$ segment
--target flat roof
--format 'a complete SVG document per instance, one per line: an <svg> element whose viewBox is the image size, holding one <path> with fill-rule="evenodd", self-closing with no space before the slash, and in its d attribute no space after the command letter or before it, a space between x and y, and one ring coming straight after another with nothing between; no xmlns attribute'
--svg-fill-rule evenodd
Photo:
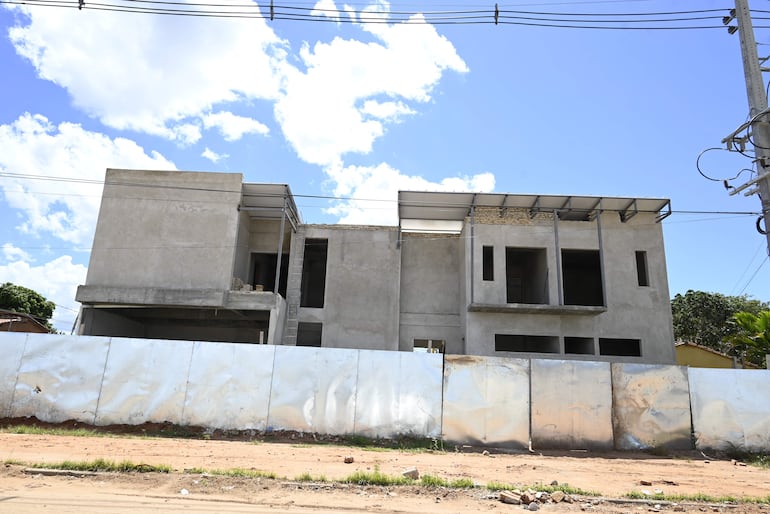
<svg viewBox="0 0 770 514"><path fill-rule="evenodd" d="M546 195L491 193L398 191L398 210L399 220L463 221L471 212L471 207L528 209L532 217L539 212L556 212L569 215L594 217L596 213L605 211L618 212L625 222L638 212L654 213L659 221L671 214L670 200L663 198L640 198Z"/></svg>

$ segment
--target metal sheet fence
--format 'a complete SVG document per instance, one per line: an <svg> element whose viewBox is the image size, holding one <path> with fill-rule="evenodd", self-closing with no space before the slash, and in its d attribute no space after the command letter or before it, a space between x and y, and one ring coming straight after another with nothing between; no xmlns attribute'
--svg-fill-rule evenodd
<svg viewBox="0 0 770 514"><path fill-rule="evenodd" d="M531 418L532 446L540 448L611 449L613 445L611 380L610 363L604 362L553 360L531 360Z"/></svg>
<svg viewBox="0 0 770 514"><path fill-rule="evenodd" d="M22 357L27 339L27 333L8 333L2 335L2 357L0 360L0 413L5 417L10 416L11 407Z"/></svg>
<svg viewBox="0 0 770 514"><path fill-rule="evenodd" d="M444 368L443 437L452 442L500 447L527 448L530 436L530 392L529 361L525 359L510 359L504 358L446 355Z"/></svg>
<svg viewBox="0 0 770 514"><path fill-rule="evenodd" d="M633 450L658 448L674 450L691 448L691 422L689 398L689 388L686 367L620 363L612 363L613 418L615 447L622 450Z"/></svg>
<svg viewBox="0 0 770 514"><path fill-rule="evenodd" d="M453 442L517 448L594 448L598 449L691 448L693 433L698 448L770 451L770 372L762 370L717 370L669 366L578 361L516 359L393 352L260 345L10 333L0 335L0 415L59 422L71 419L99 425L162 422L241 430L290 430L383 437L409 436L442 438Z"/></svg>
<svg viewBox="0 0 770 514"><path fill-rule="evenodd" d="M689 368L689 379L694 438L698 449L740 450L755 452L767 452L770 448L770 371L761 370L707 369Z"/></svg>

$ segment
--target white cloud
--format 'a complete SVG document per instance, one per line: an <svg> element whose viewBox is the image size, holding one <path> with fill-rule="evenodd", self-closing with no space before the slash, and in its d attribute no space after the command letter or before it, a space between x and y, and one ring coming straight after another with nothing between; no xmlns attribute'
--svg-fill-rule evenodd
<svg viewBox="0 0 770 514"><path fill-rule="evenodd" d="M70 256L64 255L39 266L34 266L23 260L12 262L5 265L0 265L0 283L10 282L34 290L58 305L51 320L58 330L67 332L71 330L79 305L74 299L77 285L84 283L87 270L85 266L73 263Z"/></svg>
<svg viewBox="0 0 770 514"><path fill-rule="evenodd" d="M199 141L202 137L199 125L188 123L183 123L172 127L171 131L174 135L172 139L174 139L184 144L190 145Z"/></svg>
<svg viewBox="0 0 770 514"><path fill-rule="evenodd" d="M202 115L219 102L230 102L246 99L275 99L279 91L281 62L285 57L283 43L263 19L218 19L202 17L141 16L122 13L90 10L85 23L84 13L68 9L44 9L18 5L6 8L25 14L8 33L17 52L33 64L41 78L54 82L68 91L76 106L113 128L137 130L190 144L200 137L190 125L195 126ZM231 7L241 11L245 7ZM231 8L217 7L221 11Z"/></svg>
<svg viewBox="0 0 770 514"><path fill-rule="evenodd" d="M11 262L21 260L30 260L29 254L22 249L17 247L10 243L5 243L2 248L4 257L6 261Z"/></svg>
<svg viewBox="0 0 770 514"><path fill-rule="evenodd" d="M339 24L340 17L337 12L337 7L333 0L318 0L314 6L311 12L311 16L324 16L336 20Z"/></svg>
<svg viewBox="0 0 770 514"><path fill-rule="evenodd" d="M275 113L285 136L301 158L307 162L322 165L338 165L343 155L350 152L368 153L376 139L384 134L385 123L414 112L405 102L426 102L430 100L432 91L445 71L465 72L468 68L451 43L430 24L361 24L360 28L378 39L368 43L336 37L330 42L304 46L300 51L300 57L307 71L287 67L284 93L276 103ZM388 5L380 2L374 10L381 13ZM417 21L423 19L419 15L413 18Z"/></svg>
<svg viewBox="0 0 770 514"><path fill-rule="evenodd" d="M207 159L216 164L221 160L226 159L230 156L227 154L219 154L211 150L207 146L201 156Z"/></svg>
<svg viewBox="0 0 770 514"><path fill-rule="evenodd" d="M384 163L374 167L354 166L328 168L326 172L336 184L333 195L354 198L353 200L341 202L326 212L340 217L339 223L351 224L398 225L397 192L401 190L460 192L464 191L491 192L495 185L495 178L492 173L486 172L470 176L444 178L438 182L432 182L422 177L406 175Z"/></svg>
<svg viewBox="0 0 770 514"><path fill-rule="evenodd" d="M149 155L134 142L123 138L111 139L103 134L86 131L79 125L70 123L52 124L43 116L26 113L12 123L0 126L0 173L31 175L45 180L5 175L0 182L7 204L22 213L22 222L17 228L23 232L41 235L48 234L69 242L91 245L103 185L92 181L103 181L106 167L148 169L175 169L175 165L154 151Z"/></svg>
<svg viewBox="0 0 770 514"><path fill-rule="evenodd" d="M226 141L237 141L245 134L250 134L267 135L270 129L265 125L254 119L236 115L230 112L224 111L203 115L203 123L205 128L218 128Z"/></svg>
<svg viewBox="0 0 770 514"><path fill-rule="evenodd" d="M366 100L361 109L362 113L367 114L375 118L392 121L397 121L403 116L413 114L416 112L401 102L378 102L374 100Z"/></svg>

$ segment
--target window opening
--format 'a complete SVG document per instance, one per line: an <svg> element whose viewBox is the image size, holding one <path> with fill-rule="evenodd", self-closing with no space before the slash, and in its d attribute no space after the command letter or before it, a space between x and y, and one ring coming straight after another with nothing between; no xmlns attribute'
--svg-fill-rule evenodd
<svg viewBox="0 0 770 514"><path fill-rule="evenodd" d="M567 305L600 306L604 305L603 290L600 255L598 250L562 250L562 267L564 302Z"/></svg>
<svg viewBox="0 0 770 514"><path fill-rule="evenodd" d="M495 334L495 351L500 352L550 353L559 353L559 341L557 336L511 335L513 334Z"/></svg>
<svg viewBox="0 0 770 514"><path fill-rule="evenodd" d="M564 340L565 346L565 354L595 355L594 342L593 338L579 337L569 337L565 336Z"/></svg>
<svg viewBox="0 0 770 514"><path fill-rule="evenodd" d="M300 307L322 308L324 305L326 269L327 267L328 239L306 239L305 243L304 252L302 274Z"/></svg>
<svg viewBox="0 0 770 514"><path fill-rule="evenodd" d="M483 281L494 281L494 256L493 252L494 248L491 246L482 246Z"/></svg>
<svg viewBox="0 0 770 514"><path fill-rule="evenodd" d="M599 338L600 355L613 356L641 356L641 342L637 339L602 338Z"/></svg>
<svg viewBox="0 0 770 514"><path fill-rule="evenodd" d="M506 247L506 303L548 304L548 284L547 277L548 273L545 249L529 248L516 248Z"/></svg>
<svg viewBox="0 0 770 514"><path fill-rule="evenodd" d="M322 323L300 322L298 324L297 340L296 344L297 346L316 347L321 347L322 337Z"/></svg>
<svg viewBox="0 0 770 514"><path fill-rule="evenodd" d="M445 347L445 340L433 339L414 339L413 344L413 351L420 353L444 353Z"/></svg>
<svg viewBox="0 0 770 514"><path fill-rule="evenodd" d="M649 280L647 262L647 251L635 251L638 286L649 286Z"/></svg>
<svg viewBox="0 0 770 514"><path fill-rule="evenodd" d="M252 276L251 284L255 291L263 291L274 292L277 257L277 253L251 253L251 264ZM281 261L281 274L278 292L285 298L286 296L289 256L287 253L283 253Z"/></svg>

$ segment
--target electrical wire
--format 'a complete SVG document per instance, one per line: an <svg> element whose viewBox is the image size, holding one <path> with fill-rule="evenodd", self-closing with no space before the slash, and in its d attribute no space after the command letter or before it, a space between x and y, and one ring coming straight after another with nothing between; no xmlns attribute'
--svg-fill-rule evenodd
<svg viewBox="0 0 770 514"><path fill-rule="evenodd" d="M756 269L752 275L744 286L739 293L739 295L743 294L746 289L751 283L761 269L764 265L764 264L768 262L769 257L765 255L765 257Z"/></svg>
<svg viewBox="0 0 770 514"><path fill-rule="evenodd" d="M19 178L27 180L52 180L61 182L86 183L100 185L138 187L148 187L154 189L162 189L187 191L240 194L245 197L256 198L283 198L283 193L251 193L227 189L156 184L122 181L89 179L65 177L51 177L40 175L5 172L0 172L0 177ZM347 196L291 193L292 198L301 198L331 201L348 201L398 204L398 199L372 198L363 198ZM755 211L726 211L704 210L671 210L672 214L698 214L721 215L750 215L755 216L762 213ZM409 202L416 205L425 206L443 207L435 202ZM135 197L131 199L168 201L168 198ZM36 194L35 192L25 191L14 191L11 193L28 194ZM477 207L501 207L498 205L480 205ZM445 207L455 207L458 205L449 203ZM612 213L613 209L602 209ZM502 194L493 192L481 194ZM67 193L71 196L78 196L80 195ZM39 194L56 194L47 192ZM81 195L91 197L95 195ZM744 171L754 171L746 169Z"/></svg>
<svg viewBox="0 0 770 514"><path fill-rule="evenodd" d="M541 27L622 30L669 30L724 29L719 13L726 13L728 9L711 9L676 11L621 13L587 13L532 11L524 11L496 8L465 10L411 11L385 11L333 9L317 9L313 7L289 4L219 3L182 2L170 0L126 0L114 2L88 2L68 0L0 0L0 4L42 7L59 7L76 9L163 15L246 19L253 18L276 20L367 24L372 23L390 24L394 23L413 24L486 24L532 26ZM712 25L687 23L719 19L720 23ZM755 28L770 28L761 26Z"/></svg>
<svg viewBox="0 0 770 514"><path fill-rule="evenodd" d="M708 180L716 182L721 182L723 183L737 179L744 171L748 171L753 173L754 170L748 168L744 168L739 171L734 177L726 179L720 179L711 177L707 175L703 171L700 166L700 161L703 155L707 152L717 150L731 152L725 148L719 147L712 147L701 151L696 159L696 167L699 174Z"/></svg>

